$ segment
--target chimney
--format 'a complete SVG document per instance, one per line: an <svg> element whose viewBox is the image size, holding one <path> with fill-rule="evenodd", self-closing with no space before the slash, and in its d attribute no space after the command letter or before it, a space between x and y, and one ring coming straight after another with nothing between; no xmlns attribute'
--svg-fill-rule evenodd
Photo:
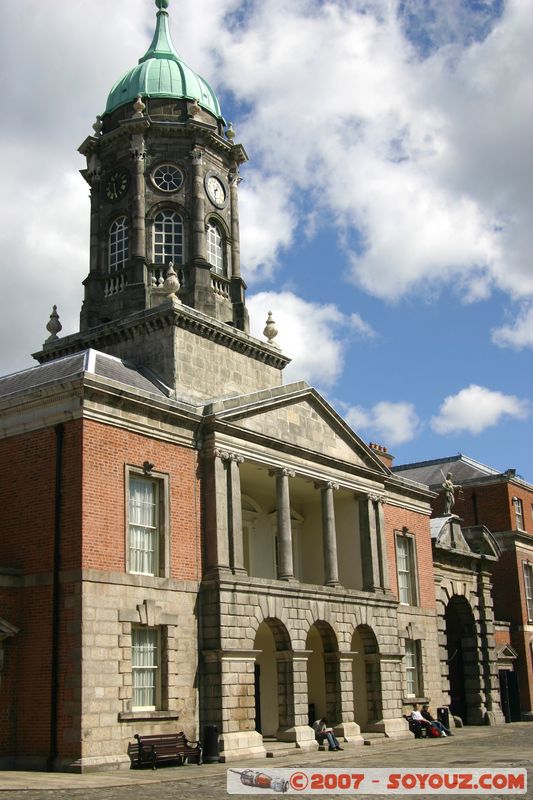
<svg viewBox="0 0 533 800"><path fill-rule="evenodd" d="M394 458L394 456L390 454L385 446L370 442L369 445L370 449L377 455L380 460L387 468L391 469Z"/></svg>

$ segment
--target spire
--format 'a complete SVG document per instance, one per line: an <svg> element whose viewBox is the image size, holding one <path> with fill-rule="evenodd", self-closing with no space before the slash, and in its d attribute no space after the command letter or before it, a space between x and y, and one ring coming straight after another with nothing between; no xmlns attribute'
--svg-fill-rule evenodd
<svg viewBox="0 0 533 800"><path fill-rule="evenodd" d="M156 0L156 6L158 7L156 28L153 38L149 48L143 57L139 60L139 64L153 58L180 60L179 55L176 50L173 43L170 31L169 20L169 16L166 10L169 4L169 0Z"/></svg>

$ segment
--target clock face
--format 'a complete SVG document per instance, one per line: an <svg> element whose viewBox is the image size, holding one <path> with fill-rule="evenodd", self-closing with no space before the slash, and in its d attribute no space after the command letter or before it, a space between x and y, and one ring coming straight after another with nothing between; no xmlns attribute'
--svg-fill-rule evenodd
<svg viewBox="0 0 533 800"><path fill-rule="evenodd" d="M118 170L111 174L106 183L105 188L106 197L110 200L113 201L119 200L127 191L129 183L129 175L126 171Z"/></svg>
<svg viewBox="0 0 533 800"><path fill-rule="evenodd" d="M219 207L225 206L227 194L225 186L221 180L216 175L208 175L205 182L207 194L212 203Z"/></svg>

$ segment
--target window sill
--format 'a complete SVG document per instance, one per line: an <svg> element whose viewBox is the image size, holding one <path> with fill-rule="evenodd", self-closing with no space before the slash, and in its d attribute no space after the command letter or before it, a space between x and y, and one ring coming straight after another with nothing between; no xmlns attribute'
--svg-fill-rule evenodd
<svg viewBox="0 0 533 800"><path fill-rule="evenodd" d="M165 710L137 710L139 711L123 712L119 713L118 718L118 722L126 722L148 720L156 721L161 720L178 720L179 716L177 713Z"/></svg>

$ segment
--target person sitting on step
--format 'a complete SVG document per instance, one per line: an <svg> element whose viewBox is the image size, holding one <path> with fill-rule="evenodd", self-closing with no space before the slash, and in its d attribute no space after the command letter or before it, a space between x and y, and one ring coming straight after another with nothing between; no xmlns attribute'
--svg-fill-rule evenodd
<svg viewBox="0 0 533 800"><path fill-rule="evenodd" d="M320 745L327 739L329 751L338 751L343 750L338 741L331 727L329 727L327 719L324 717L315 721L312 726L315 732L315 738Z"/></svg>

